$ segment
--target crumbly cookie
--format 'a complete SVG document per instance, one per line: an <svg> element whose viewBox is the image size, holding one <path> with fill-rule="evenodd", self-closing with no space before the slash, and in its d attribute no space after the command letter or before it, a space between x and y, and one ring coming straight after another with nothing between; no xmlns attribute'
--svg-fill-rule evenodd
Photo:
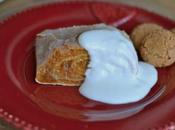
<svg viewBox="0 0 175 130"><path fill-rule="evenodd" d="M158 30L151 33L146 36L142 42L140 49L140 53L144 61L145 61L155 66L156 67L165 67L170 65L174 63L175 61L175 35L170 31L163 29L162 30Z"/></svg>
<svg viewBox="0 0 175 130"><path fill-rule="evenodd" d="M134 29L131 34L131 38L136 49L139 49L142 41L143 40L145 36L154 31L163 29L164 28L156 24L152 23L145 23L140 25L139 25L136 27Z"/></svg>

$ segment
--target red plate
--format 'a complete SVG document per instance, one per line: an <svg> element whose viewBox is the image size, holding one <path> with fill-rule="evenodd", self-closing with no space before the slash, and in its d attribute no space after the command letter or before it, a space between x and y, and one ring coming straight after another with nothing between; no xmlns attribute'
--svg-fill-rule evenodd
<svg viewBox="0 0 175 130"><path fill-rule="evenodd" d="M175 65L165 68L159 70L159 80L152 93L162 85L166 85L166 90L161 98L148 106L143 110L137 114L130 117L118 120L98 122L94 119L92 120L81 114L83 113L92 112L92 110L97 110L92 116L102 115L109 110L115 109L119 106L112 106L88 100L80 96L76 88L72 87L56 87L50 86L48 87L35 83L34 79L35 75L35 62L34 43L36 34L45 29L85 24L91 24L103 22L113 25L125 30L129 33L136 25L145 22L155 22L167 28L175 26L174 22L168 19L146 11L137 8L119 4L113 4L97 2L72 2L70 3L59 3L33 8L12 17L0 24L0 73L0 117L11 123L16 127L28 130L40 130L44 129L49 130L110 130L141 130L153 128L170 130L175 128L175 94L173 93L175 86L174 82L175 78ZM100 118L106 120L106 115ZM105 111L103 114L101 110Z"/></svg>

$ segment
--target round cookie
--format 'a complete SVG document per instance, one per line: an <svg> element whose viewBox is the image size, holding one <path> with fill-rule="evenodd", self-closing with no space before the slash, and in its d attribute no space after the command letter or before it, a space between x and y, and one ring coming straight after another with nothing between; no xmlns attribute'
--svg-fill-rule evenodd
<svg viewBox="0 0 175 130"><path fill-rule="evenodd" d="M140 49L140 53L143 60L155 66L156 67L165 67L170 65L174 63L175 61L175 35L170 31L162 29L163 30L158 30L151 33L146 36L142 42Z"/></svg>
<svg viewBox="0 0 175 130"><path fill-rule="evenodd" d="M139 25L136 27L134 29L131 34L131 38L136 49L139 49L142 41L143 40L145 36L154 31L163 29L164 28L156 24L152 23L145 23L140 25Z"/></svg>

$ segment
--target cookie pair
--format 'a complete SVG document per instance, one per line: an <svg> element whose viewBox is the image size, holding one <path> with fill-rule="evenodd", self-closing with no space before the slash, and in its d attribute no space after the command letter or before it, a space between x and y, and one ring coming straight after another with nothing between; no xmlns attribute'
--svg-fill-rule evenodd
<svg viewBox="0 0 175 130"><path fill-rule="evenodd" d="M131 38L133 41L135 47L139 52L144 61L145 61L155 66L156 67L165 67L170 65L174 63L175 61L175 33L175 29L172 29L172 31L167 30L160 26L156 24L150 23L146 23L138 26L133 30L131 34Z"/></svg>

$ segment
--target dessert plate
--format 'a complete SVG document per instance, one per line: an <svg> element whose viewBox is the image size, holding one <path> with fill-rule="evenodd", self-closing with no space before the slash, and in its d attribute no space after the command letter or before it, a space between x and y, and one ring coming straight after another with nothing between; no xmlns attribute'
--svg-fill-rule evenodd
<svg viewBox="0 0 175 130"><path fill-rule="evenodd" d="M34 46L36 34L45 29L52 28L56 28L75 25L92 24L103 22L120 28L130 33L133 28L140 23L149 22L153 22L159 24L168 29L175 26L175 22L163 17L147 11L126 5L110 3L96 2L64 2L60 3L52 3L52 4L35 7L20 13L9 18L0 23L0 73L0 117L12 124L17 128L29 130L90 130L114 130L118 129L122 130L165 129L175 128L175 93L172 91L175 91L175 65L158 70L159 76L159 80L155 86L147 96L147 97L138 102L124 105L109 105L89 100L79 95L77 87L62 87L37 84L34 80L35 76L35 48Z"/></svg>

